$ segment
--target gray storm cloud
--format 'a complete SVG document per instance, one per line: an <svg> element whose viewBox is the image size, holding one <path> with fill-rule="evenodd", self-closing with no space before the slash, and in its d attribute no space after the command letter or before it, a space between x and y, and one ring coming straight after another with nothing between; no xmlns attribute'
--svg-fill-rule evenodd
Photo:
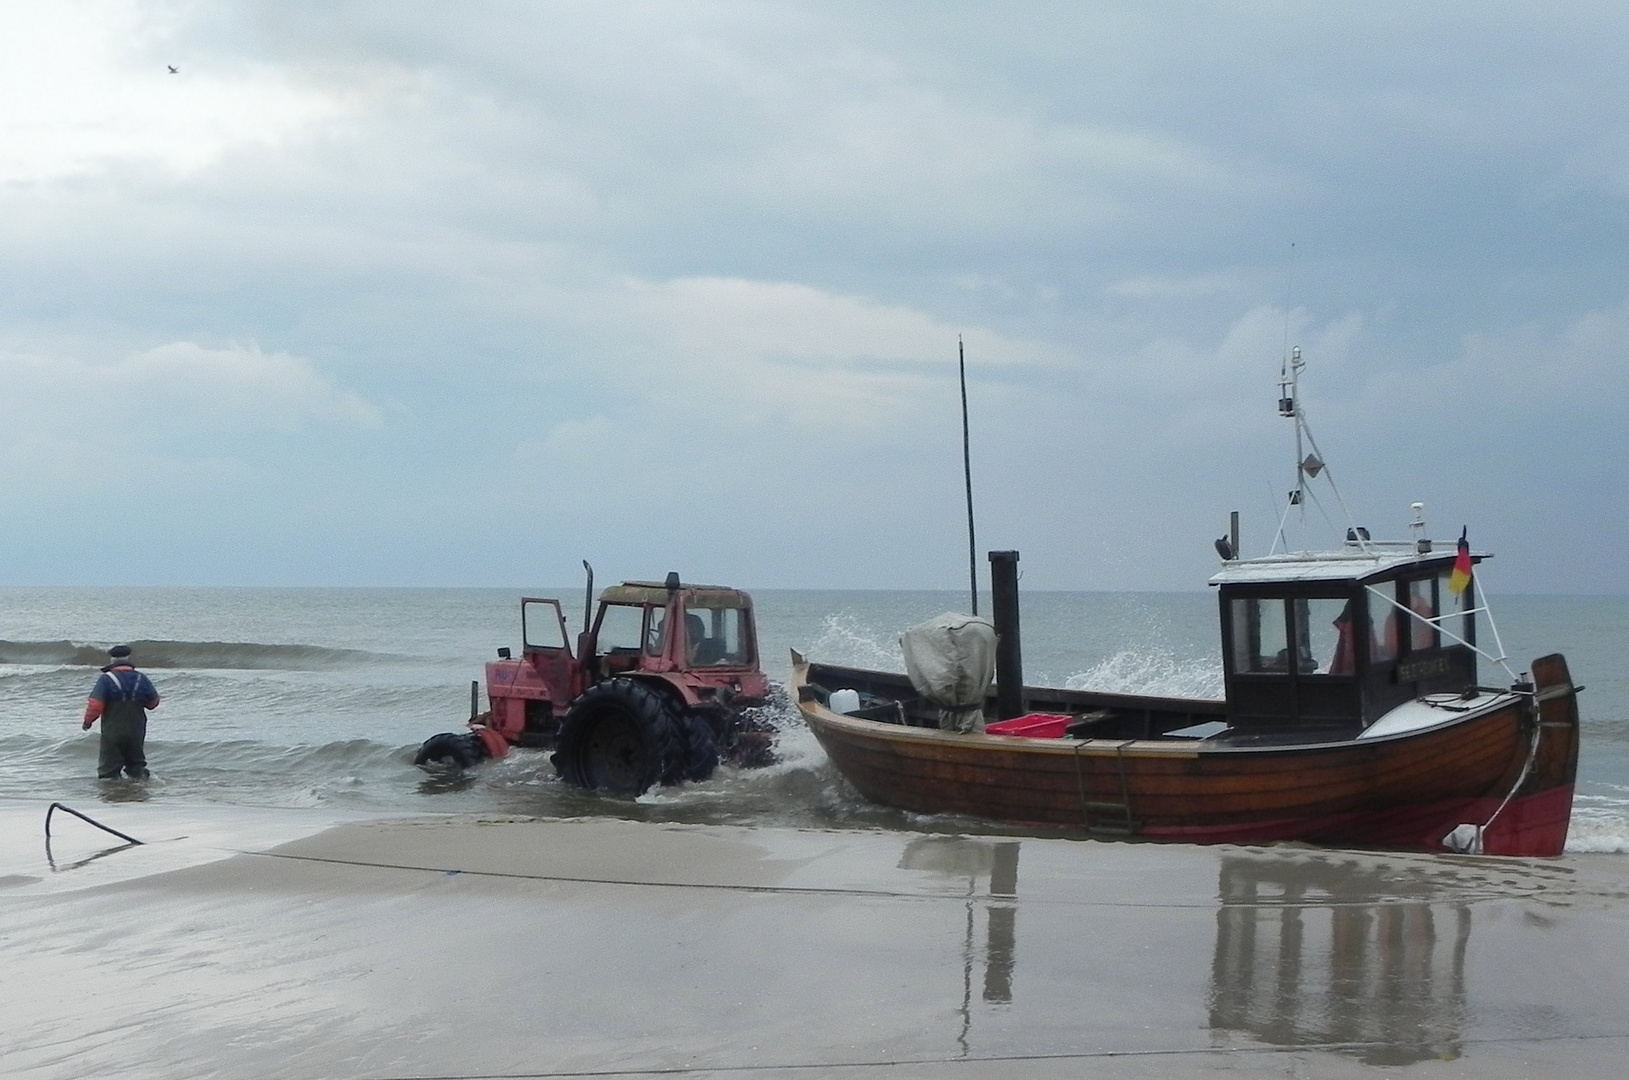
<svg viewBox="0 0 1629 1080"><path fill-rule="evenodd" d="M1604 496L1629 453L1614 424L1624 395L1629 293L1621 278L1629 109L1616 50L1626 16L1578 4L1493 13L1471 4L1336 11L1196 4L913 7L735 2L644 5L157 3L106 1L6 9L0 22L0 177L0 495L12 508L6 563L17 582L90 580L97 543L60 523L115 453L140 475L154 509L134 525L132 570L151 582L505 584L566 575L583 554L632 574L668 566L750 585L959 588L962 560L956 337L967 343L982 539L1024 551L1027 587L1196 588L1228 509L1246 513L1246 539L1264 547L1289 470L1289 432L1272 414L1285 345L1306 350L1308 406L1351 503L1375 530L1398 533L1415 498L1494 548L1507 586L1538 591L1629 589L1576 549L1629 541L1629 525Z"/></svg>

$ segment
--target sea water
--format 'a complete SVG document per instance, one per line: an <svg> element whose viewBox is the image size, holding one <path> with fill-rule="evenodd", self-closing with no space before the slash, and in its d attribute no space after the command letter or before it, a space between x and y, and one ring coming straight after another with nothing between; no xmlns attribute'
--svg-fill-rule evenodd
<svg viewBox="0 0 1629 1080"><path fill-rule="evenodd" d="M714 778L625 801L589 795L558 782L546 752L520 751L455 778L427 775L411 765L414 751L429 734L458 729L470 713L470 686L501 645L518 650L520 595L561 597L574 632L582 623L582 589L0 588L0 797L93 805L100 800L331 810L346 814L495 812L547 816L605 815L689 822L947 831L1002 831L990 824L907 814L866 803L838 775L792 709L777 710L779 762L761 770L721 769ZM1215 594L1028 592L1020 599L1026 683L1203 698L1222 693ZM1499 636L1518 673L1539 655L1562 651L1583 691L1580 781L1568 849L1577 852L1629 852L1629 597L1514 597L1493 601ZM824 662L902 671L898 632L937 613L968 607L961 592L764 591L754 594L764 668L776 682L787 678L789 648ZM147 750L154 777L144 784L95 780L97 736L79 729L84 702L108 645L129 642L164 698L150 720ZM1494 685L1508 677L1484 660L1481 680Z"/></svg>

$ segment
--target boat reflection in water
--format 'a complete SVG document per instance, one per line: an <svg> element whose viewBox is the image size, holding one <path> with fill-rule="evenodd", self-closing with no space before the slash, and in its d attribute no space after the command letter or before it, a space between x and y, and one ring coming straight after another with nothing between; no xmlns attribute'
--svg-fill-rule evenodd
<svg viewBox="0 0 1629 1080"><path fill-rule="evenodd" d="M1372 861L1254 856L1222 857L1210 1007L1211 1029L1243 1032L1275 1045L1322 1045L1377 1066L1459 1057L1466 1012L1465 957L1472 924L1470 903L1415 878L1419 867L1403 869Z"/></svg>
<svg viewBox="0 0 1629 1080"><path fill-rule="evenodd" d="M1332 1052L1378 1067L1461 1058L1471 1022L1467 961L1475 904L1524 898L1556 903L1555 887L1569 884L1566 867L1499 865L1494 875L1486 864L1377 853L1279 849L1173 854L1174 865L1117 845L1081 845L1080 856L1097 855L1085 880L1058 871L1081 863L1050 840L1033 852L1025 918L1031 979L1025 986L1017 979L1020 841L992 837L930 836L909 840L899 857L899 869L930 873L942 882L934 893L962 901L956 922L961 974L958 1044L965 1058L977 1026L983 1052L1010 1039L1030 1053L1077 1053L1085 1046L1118 1048L1128 1033L1146 1034L1139 1011L1159 1001L1175 1031L1209 1030L1212 1048L1242 1049L1252 1043ZM1218 874L1208 985L1204 965L1209 874ZM1123 942L1141 934L1147 947L1127 950ZM1167 1050L1192 1038L1177 1035L1175 1043L1150 1043ZM1205 875L1200 881L1187 877L1187 866Z"/></svg>
<svg viewBox="0 0 1629 1080"><path fill-rule="evenodd" d="M1019 841L992 841L950 836L932 836L908 842L899 863L899 869L926 871L966 879L967 898L963 959L962 1028L958 1040L964 1055L968 1050L967 1040L972 1020L972 995L975 965L982 959L982 999L986 1004L1009 1005L1012 1000L1013 971L1016 930ZM983 949L975 945L977 916L981 910L986 918ZM988 880L987 892L979 890L980 879Z"/></svg>

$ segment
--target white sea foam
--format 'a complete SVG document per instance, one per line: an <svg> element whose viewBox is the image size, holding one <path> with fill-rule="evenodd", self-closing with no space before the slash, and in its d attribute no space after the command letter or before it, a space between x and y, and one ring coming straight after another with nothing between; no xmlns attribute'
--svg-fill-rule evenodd
<svg viewBox="0 0 1629 1080"><path fill-rule="evenodd" d="M1629 853L1629 787L1615 784L1594 783L1576 794L1565 850L1571 853Z"/></svg>
<svg viewBox="0 0 1629 1080"><path fill-rule="evenodd" d="M897 632L880 634L853 613L841 612L827 615L823 620L821 632L810 645L808 655L824 663L877 670L903 670L903 657L897 642Z"/></svg>
<svg viewBox="0 0 1629 1080"><path fill-rule="evenodd" d="M1221 698L1223 693L1222 669L1213 658L1181 658L1169 653L1139 650L1126 650L1117 653L1084 672L1069 676L1065 682L1065 688L1120 693L1131 693L1190 698Z"/></svg>
<svg viewBox="0 0 1629 1080"><path fill-rule="evenodd" d="M762 777L766 779L818 768L826 762L826 756L813 733L802 721L800 714L789 707L778 711L773 719L777 729L775 740L776 762L761 769L745 770L743 777Z"/></svg>
<svg viewBox="0 0 1629 1080"><path fill-rule="evenodd" d="M1565 849L1568 853L1583 854L1629 854L1629 819L1622 815L1612 816L1598 816L1589 812L1576 809L1569 827Z"/></svg>
<svg viewBox="0 0 1629 1080"><path fill-rule="evenodd" d="M138 663L147 669L196 668L256 669L306 671L377 663L405 658L361 650L301 644L268 644L243 642L150 640L134 639L128 642ZM94 668L107 663L107 644L90 644L65 639L50 641L0 640L0 664Z"/></svg>

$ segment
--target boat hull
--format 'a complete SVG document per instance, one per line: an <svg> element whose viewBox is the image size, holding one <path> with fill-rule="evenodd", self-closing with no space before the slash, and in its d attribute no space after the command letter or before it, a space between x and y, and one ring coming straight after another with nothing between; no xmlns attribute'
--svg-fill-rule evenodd
<svg viewBox="0 0 1629 1080"><path fill-rule="evenodd" d="M958 734L838 715L805 690L814 675L839 684L844 670L794 661L793 690L805 720L838 770L868 799L917 813L970 815L1015 824L1200 843L1255 843L1296 840L1343 846L1446 850L1445 837L1460 824L1479 826L1480 849L1489 854L1547 856L1561 854L1570 817L1578 745L1576 695L1562 657L1553 655L1534 662L1536 694L1498 696L1492 705L1420 731L1380 738L1272 747L1233 746L1165 739L1046 739ZM874 685L902 677L855 671Z"/></svg>

